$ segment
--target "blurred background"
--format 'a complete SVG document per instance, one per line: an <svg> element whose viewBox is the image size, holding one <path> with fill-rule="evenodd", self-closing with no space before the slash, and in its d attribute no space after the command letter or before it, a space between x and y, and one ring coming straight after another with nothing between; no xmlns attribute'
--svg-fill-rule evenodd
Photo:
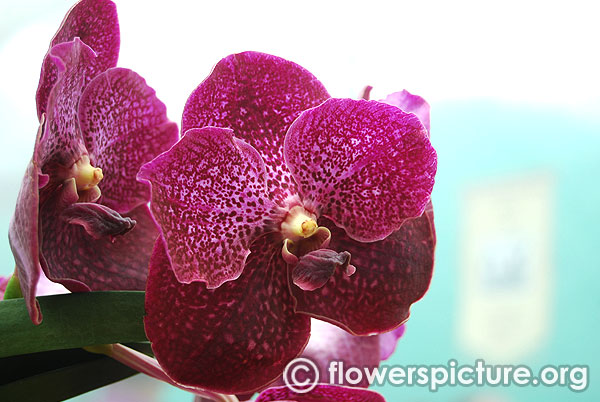
<svg viewBox="0 0 600 402"><path fill-rule="evenodd" d="M591 365L588 389L577 394L564 387L445 387L434 393L423 387L378 387L388 401L457 402L600 401L598 366L600 359L600 291L600 211L600 189L596 186L600 172L600 71L598 3L508 0L501 2L464 1L362 2L311 1L229 2L116 0L122 29L119 66L131 68L143 76L167 105L170 118L179 123L186 97L210 72L214 64L229 54L250 49L270 53L298 62L318 77L334 97L358 97L365 85L374 85L373 100L405 88L428 99L432 107L432 141L440 157L434 199L438 240L435 274L428 294L413 307L410 321L390 364L446 364L451 358L468 365L480 358L491 364L528 364L536 370L547 364ZM34 97L42 60L52 37L73 0L1 0L0 15L0 231L6 234L23 173L30 157L37 127ZM140 376L79 397L77 401L192 401L190 395ZM11 274L14 264L7 240L0 242L0 275Z"/></svg>

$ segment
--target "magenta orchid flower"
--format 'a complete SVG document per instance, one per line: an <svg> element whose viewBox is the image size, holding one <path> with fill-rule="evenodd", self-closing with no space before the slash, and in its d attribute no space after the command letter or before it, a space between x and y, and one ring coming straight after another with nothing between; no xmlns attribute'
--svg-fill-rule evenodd
<svg viewBox="0 0 600 402"><path fill-rule="evenodd" d="M140 166L170 147L178 139L177 126L167 119L165 106L141 77L131 70L115 67L119 49L119 27L114 3L107 0L82 0L71 9L54 38L44 61L36 98L40 125L33 156L25 175L10 228L9 237L23 294L33 322L39 324L42 318L35 296L41 269L50 280L62 284L72 291L128 289L144 289L150 252L158 233L149 213L150 190L148 185L135 180Z"/></svg>
<svg viewBox="0 0 600 402"><path fill-rule="evenodd" d="M310 335L310 316L328 321L360 336L393 330L408 319L410 305L426 293L432 273L435 238L430 200L437 159L426 129L415 115L381 102L331 98L320 82L306 70L291 62L262 53L248 52L225 57L191 95L185 107L182 126L184 137L167 152L142 167L138 177L152 183L152 212L162 231L151 258L146 297L145 329L159 363L176 382L224 393L247 393L265 386L280 376L286 364L302 352Z"/></svg>
<svg viewBox="0 0 600 402"><path fill-rule="evenodd" d="M258 397L255 402L385 402L385 400L379 393L365 389L339 386L325 385L319 384L313 390L307 393L298 393L293 391L286 387L276 387L270 388L262 392Z"/></svg>

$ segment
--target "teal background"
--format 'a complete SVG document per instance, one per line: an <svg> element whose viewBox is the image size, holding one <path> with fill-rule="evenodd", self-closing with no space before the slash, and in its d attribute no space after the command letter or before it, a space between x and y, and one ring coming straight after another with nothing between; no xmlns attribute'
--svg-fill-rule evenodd
<svg viewBox="0 0 600 402"><path fill-rule="evenodd" d="M476 185L523 177L539 172L550 175L555 183L553 197L552 271L553 277L549 303L550 318L548 330L539 346L512 364L528 364L535 371L545 365L573 364L591 366L586 391L575 393L563 387L444 387L434 393L423 387L381 387L376 389L390 401L438 402L487 401L512 402L547 401L594 402L600 400L598 365L600 358L600 344L596 340L600 331L600 265L598 249L600 238L600 191L597 185L600 174L600 115L593 103L578 109L578 99L565 99L566 108L555 100L549 103L524 101L516 93L513 99L457 95L435 97L432 101L432 141L438 153L439 167L433 196L438 240L435 271L430 289L423 299L414 305L405 336L401 340L394 355L386 364L413 365L433 364L442 365L455 358L461 364L472 364L477 357L466 351L458 338L459 268L462 223L465 217L462 205L466 191ZM10 7L4 3L0 9L0 46L8 46L14 35L29 24L39 23L44 37L27 43L35 44L36 66L23 65L9 71L22 71L30 77L28 86L23 89L32 100L24 111L15 94L3 90L16 75L0 75L0 147L4 151L0 166L0 232L7 232L21 176L30 155L36 123L33 101L38 69L49 39L70 3L65 1L46 2L26 1L22 7ZM82 396L77 401L192 401L188 394L140 376ZM210 63L200 68L192 81L176 84L184 88L170 108L170 117L177 122L186 95L210 70ZM0 243L0 275L10 275L14 264L7 242ZM0 63L21 63L17 60L1 59ZM158 93L172 94L165 88L157 88ZM363 81L353 83L357 93ZM350 89L340 95L351 96ZM294 58L302 64L302 55ZM599 78L590 75L590 82Z"/></svg>

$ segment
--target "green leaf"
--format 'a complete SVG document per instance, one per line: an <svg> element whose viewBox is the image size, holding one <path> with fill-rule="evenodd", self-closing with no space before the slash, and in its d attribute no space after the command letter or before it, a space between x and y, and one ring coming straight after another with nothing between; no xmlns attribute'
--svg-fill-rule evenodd
<svg viewBox="0 0 600 402"><path fill-rule="evenodd" d="M47 402L62 401L104 386L131 376L137 372L106 356L86 352L82 349L70 349L66 350L43 352L18 356L7 357L0 359L0 399L11 401L32 401ZM134 344L130 346L150 355L149 344Z"/></svg>
<svg viewBox="0 0 600 402"><path fill-rule="evenodd" d="M17 298L22 298L23 296L21 291L20 284L19 280L17 276L13 274L10 278L6 286L3 298L5 300Z"/></svg>
<svg viewBox="0 0 600 402"><path fill-rule="evenodd" d="M0 304L0 357L11 356L53 350L76 348L90 345L135 342L147 342L143 326L144 306L144 291L114 291L112 292L89 292L37 297L43 313L43 322L37 327L31 322L23 299L3 300Z"/></svg>

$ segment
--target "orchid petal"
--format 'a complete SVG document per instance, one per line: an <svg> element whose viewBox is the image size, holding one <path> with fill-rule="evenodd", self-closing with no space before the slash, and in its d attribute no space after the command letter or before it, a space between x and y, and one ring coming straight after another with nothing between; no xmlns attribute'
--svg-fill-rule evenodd
<svg viewBox="0 0 600 402"><path fill-rule="evenodd" d="M385 399L378 393L366 389L326 385L321 385L316 386L313 390L307 393L297 393L291 390L287 387L283 387L269 388L261 393L255 402L385 402Z"/></svg>
<svg viewBox="0 0 600 402"><path fill-rule="evenodd" d="M342 362L346 368L355 367L371 370L379 366L380 339L378 335L368 336L355 336L336 326L320 320L311 319L311 337L307 346L302 355L315 363L319 369L321 382L342 385L366 387L370 385L365 375L359 384L351 384L346 381L345 377L341 376L342 382L338 376L331 377L329 369L331 362Z"/></svg>
<svg viewBox="0 0 600 402"><path fill-rule="evenodd" d="M352 264L358 269L350 278L338 269L324 287L310 292L303 291L290 281L290 287L297 302L295 311L331 322L357 335L366 335L390 331L408 320L410 305L422 297L428 288L432 275L434 258L435 238L433 223L433 211L430 207L421 217L409 220L398 230L384 240L367 244L353 240L326 218L319 219L319 225L329 227L332 233L331 249L350 251L352 258Z"/></svg>
<svg viewBox="0 0 600 402"><path fill-rule="evenodd" d="M275 380L282 372L287 363L300 354L308 340L310 329L310 318L293 312L293 301L287 287L286 265L280 255L280 248L271 233L260 237L254 242L243 273L237 280L228 282L215 289L208 289L204 283L198 282L183 284L178 281L170 268L170 264L163 239L158 239L151 259L146 296L146 308L145 327L157 360L171 378L182 384L229 394L251 392Z"/></svg>
<svg viewBox="0 0 600 402"><path fill-rule="evenodd" d="M38 218L39 188L48 183L48 176L41 173L39 158L39 144L45 125L45 117L42 116L35 143L33 155L25 173L17 199L16 208L10 223L9 232L9 241L16 265L16 271L19 278L21 288L32 322L37 325L42 322L42 314L35 298L37 284L40 277L41 267L39 259L38 226Z"/></svg>
<svg viewBox="0 0 600 402"><path fill-rule="evenodd" d="M108 0L82 0L71 8L51 42L50 49L57 44L72 41L77 37L94 50L98 57L94 62L94 71L98 73L116 65L120 46L119 27L115 3ZM46 111L49 94L57 80L58 71L49 54L47 54L43 62L41 74L36 96L38 118ZM89 81L96 74L92 74L84 79Z"/></svg>
<svg viewBox="0 0 600 402"><path fill-rule="evenodd" d="M429 201L436 171L437 159L424 128L416 117L390 105L373 101L342 99L331 99L317 107L306 111L292 124L285 140L285 156L287 165L299 187L303 199L312 201L324 216L331 218L337 226L344 228L349 237L357 241L366 242L381 240L400 228L406 219L421 215Z"/></svg>
<svg viewBox="0 0 600 402"><path fill-rule="evenodd" d="M83 155L87 153L79 128L77 116L77 107L86 79L91 73L91 64L96 56L92 50L77 38L73 41L62 43L53 47L49 54L58 67L58 78L49 96L46 128L40 143L40 160L45 174L49 164L52 169L69 168Z"/></svg>
<svg viewBox="0 0 600 402"><path fill-rule="evenodd" d="M158 232L147 205L139 206L124 217L136 222L135 228L120 236L109 235L96 239L87 232L85 226L70 223L61 216L65 210L60 204L60 195L41 205L42 243L43 266L46 276L51 280L62 284L71 291L130 290L144 290L147 273L147 268L152 248ZM66 211L77 206L77 203L67 207ZM107 207L98 207L105 211Z"/></svg>
<svg viewBox="0 0 600 402"><path fill-rule="evenodd" d="M401 325L401 326L391 331L378 335L380 343L380 360L387 360L394 352L396 348L399 339L404 335L405 331L405 325Z"/></svg>
<svg viewBox="0 0 600 402"><path fill-rule="evenodd" d="M159 225L166 240L174 273L180 282L205 281L209 288L215 288L227 281L235 279L242 273L252 240L260 234L273 206L266 191L264 163L257 151L245 142L234 137L230 129L207 127L200 129L192 129L170 150L142 167L137 177L152 182L152 212Z"/></svg>
<svg viewBox="0 0 600 402"><path fill-rule="evenodd" d="M131 70L120 68L113 68L95 77L85 89L79 103L79 121L82 134L93 165L102 168L104 177L100 185L102 192L102 203L120 213L125 213L140 205L145 204L150 198L149 184L136 182L136 174L143 163L151 160L162 152L170 148L178 140L178 130L176 124L167 119L165 105L157 98L154 90L148 86L143 78Z"/></svg>
<svg viewBox="0 0 600 402"><path fill-rule="evenodd" d="M6 277L4 276L0 276L0 300L2 300L4 296L5 291L8 283L10 279L10 276Z"/></svg>
<svg viewBox="0 0 600 402"><path fill-rule="evenodd" d="M218 63L209 77L202 82L189 98L185 106L182 123L182 132L185 133L188 129L209 126L232 128L237 136L255 147L265 161L267 173L267 185L274 198L279 201L295 193L295 186L283 162L283 143L285 135L290 125L302 111L317 105L330 97L325 88L309 71L294 63L278 57L256 52L246 52L228 56Z"/></svg>
<svg viewBox="0 0 600 402"><path fill-rule="evenodd" d="M403 91L393 93L387 96L382 102L399 107L399 108L408 113L412 113L416 115L427 130L428 134L430 133L430 106L423 98L417 95L414 95L404 89Z"/></svg>

